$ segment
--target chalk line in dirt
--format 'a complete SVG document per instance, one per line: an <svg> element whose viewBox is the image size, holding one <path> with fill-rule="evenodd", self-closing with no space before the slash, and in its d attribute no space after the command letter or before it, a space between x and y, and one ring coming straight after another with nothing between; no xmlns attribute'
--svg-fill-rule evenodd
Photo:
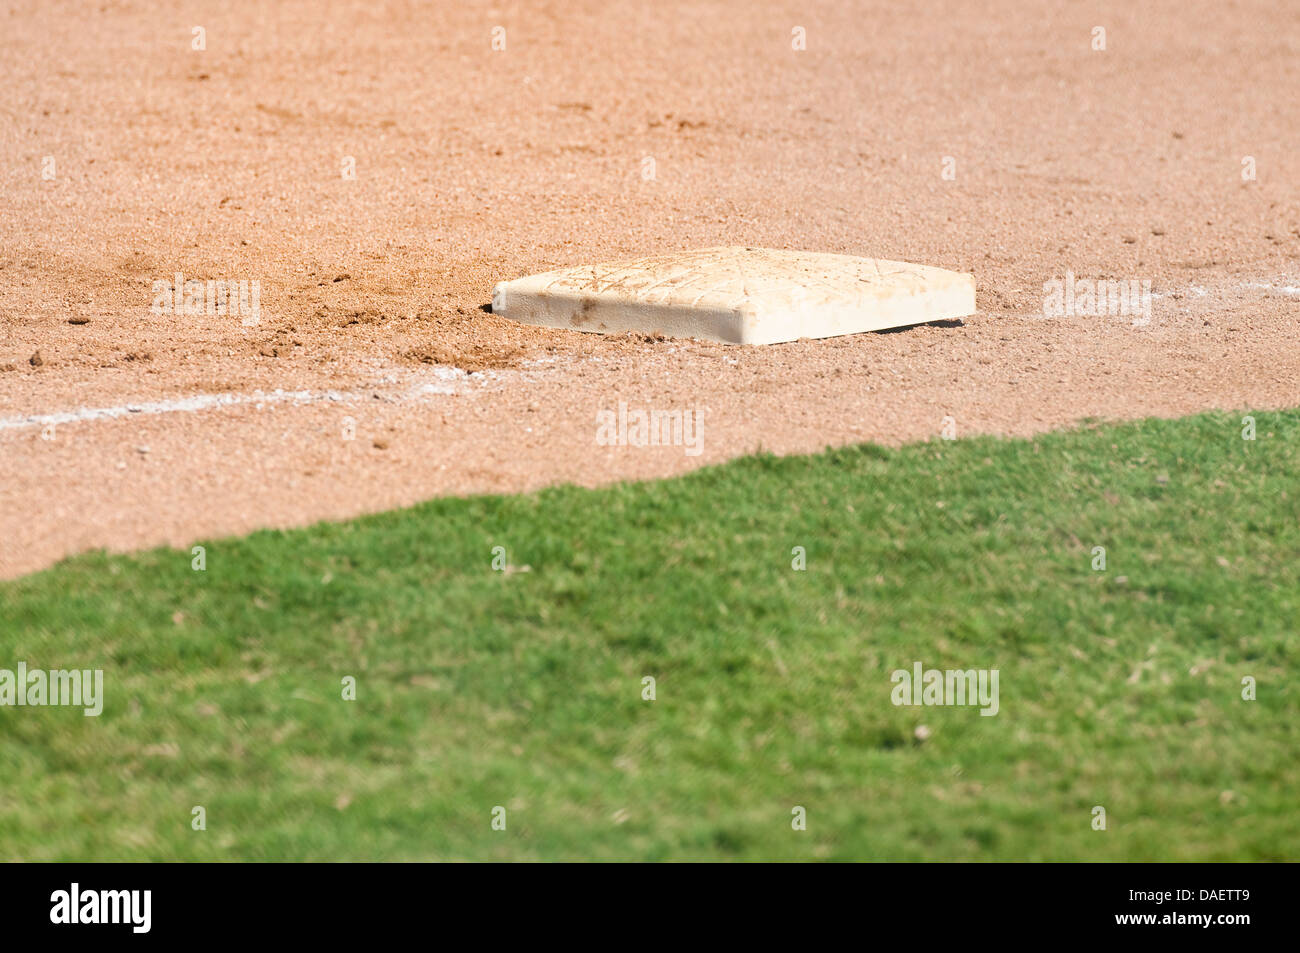
<svg viewBox="0 0 1300 953"><path fill-rule="evenodd" d="M281 389L243 393L202 394L167 400L139 401L104 407L84 407L50 413L0 417L0 431L126 418L131 416L194 412L245 405L288 404L298 405L323 402L349 402L368 398L379 384L360 391L310 390L285 391ZM414 399L426 396L458 393L470 379L477 377L457 368L439 367L433 369L433 381L420 381L397 399Z"/></svg>

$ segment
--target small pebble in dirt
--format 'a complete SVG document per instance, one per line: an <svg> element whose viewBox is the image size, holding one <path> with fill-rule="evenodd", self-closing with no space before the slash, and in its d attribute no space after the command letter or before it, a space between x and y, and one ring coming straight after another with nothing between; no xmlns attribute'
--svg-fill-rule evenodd
<svg viewBox="0 0 1300 953"><path fill-rule="evenodd" d="M38 367L43 365L44 361L39 350L37 350L29 357L29 364L34 367Z"/></svg>
<svg viewBox="0 0 1300 953"><path fill-rule="evenodd" d="M335 277L333 280L335 283L350 279L350 274L345 273Z"/></svg>
<svg viewBox="0 0 1300 953"><path fill-rule="evenodd" d="M137 452L143 455L147 455L150 451L150 446L140 446L136 448Z"/></svg>
<svg viewBox="0 0 1300 953"><path fill-rule="evenodd" d="M382 440L378 440L373 442L373 447L380 450L384 450L388 448L388 443Z"/></svg>
<svg viewBox="0 0 1300 953"><path fill-rule="evenodd" d="M85 325L90 323L90 319L85 317L73 317L68 319L68 323L71 325Z"/></svg>

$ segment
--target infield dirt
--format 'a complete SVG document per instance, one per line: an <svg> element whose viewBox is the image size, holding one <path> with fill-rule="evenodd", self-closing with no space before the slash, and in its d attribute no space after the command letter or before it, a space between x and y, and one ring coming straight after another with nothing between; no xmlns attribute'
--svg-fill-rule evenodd
<svg viewBox="0 0 1300 953"><path fill-rule="evenodd" d="M760 448L788 454L862 439L890 443L980 432L1024 435L1094 417L1174 416L1212 407L1263 410L1300 404L1300 161L1293 105L1300 91L1300 8L1273 3L990 3L878 4L545 2L532 4L21 3L0 12L0 177L0 576L19 575L86 548L128 549L370 512L437 495L666 476ZM588 334L519 326L485 311L495 282L582 263L737 243L909 260L976 275L979 313L960 323L759 348ZM1112 315L1043 316L1044 284L1067 276L1152 282L1150 323ZM154 283L174 277L259 282L260 320L153 313ZM696 411L702 449L598 445L595 415L619 406ZM1106 50L1093 50L1095 26L1106 28Z"/></svg>

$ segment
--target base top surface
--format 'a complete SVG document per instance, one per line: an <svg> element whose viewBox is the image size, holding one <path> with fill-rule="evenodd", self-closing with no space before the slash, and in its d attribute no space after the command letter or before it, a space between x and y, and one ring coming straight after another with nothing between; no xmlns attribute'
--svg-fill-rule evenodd
<svg viewBox="0 0 1300 953"><path fill-rule="evenodd" d="M635 330L697 336L716 340L758 343L877 329L955 316L968 292L973 313L974 283L970 275L918 264L833 254L745 247L716 247L610 263L578 266L500 283L493 293L493 312L525 322L605 332Z"/></svg>

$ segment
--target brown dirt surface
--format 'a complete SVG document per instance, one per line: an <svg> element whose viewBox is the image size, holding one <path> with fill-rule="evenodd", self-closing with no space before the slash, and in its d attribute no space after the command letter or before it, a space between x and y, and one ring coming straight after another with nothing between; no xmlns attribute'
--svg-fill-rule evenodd
<svg viewBox="0 0 1300 953"><path fill-rule="evenodd" d="M892 443L935 437L949 415L959 433L1029 434L1094 418L1179 415L1213 407L1263 410L1300 404L1300 164L1294 104L1300 91L1300 8L1285 0L930 3L554 0L531 3L40 2L0 9L0 498L0 576L16 576L87 548L127 549L355 515L448 494L668 476L760 448L786 454L864 439ZM975 273L980 313L959 323L753 349L631 335L615 338L519 326L484 311L495 282L570 265L720 245L772 246L904 260ZM1157 295L1149 325L1118 317L1043 317L1044 282L1065 276L1150 280ZM595 414L619 406L699 411L702 453L597 444ZM153 313L154 283L174 276L260 282L260 321ZM1106 50L1092 50L1093 27L1106 28ZM794 28L806 30L806 50L791 48ZM494 27L505 27L505 50L493 50Z"/></svg>

